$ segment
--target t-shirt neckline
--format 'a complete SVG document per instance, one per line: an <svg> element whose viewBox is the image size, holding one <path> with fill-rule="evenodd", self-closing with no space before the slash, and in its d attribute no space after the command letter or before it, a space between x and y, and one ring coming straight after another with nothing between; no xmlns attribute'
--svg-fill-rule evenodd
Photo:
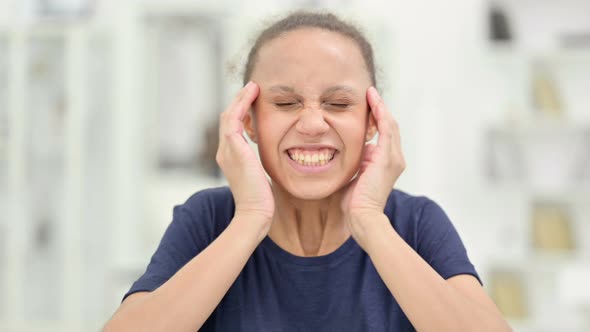
<svg viewBox="0 0 590 332"><path fill-rule="evenodd" d="M271 255L275 257L282 263L286 263L304 266L329 266L337 264L354 252L355 247L360 249L351 235L342 245L332 252L325 255L307 257L295 255L285 250L278 245L267 235L263 240L261 244L264 249L268 251Z"/></svg>

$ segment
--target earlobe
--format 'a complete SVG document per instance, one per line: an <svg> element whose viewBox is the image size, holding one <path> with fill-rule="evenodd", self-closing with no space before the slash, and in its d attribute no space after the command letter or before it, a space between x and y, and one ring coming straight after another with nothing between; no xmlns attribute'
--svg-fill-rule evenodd
<svg viewBox="0 0 590 332"><path fill-rule="evenodd" d="M255 127L252 111L252 109L250 109L246 114L243 120L244 129L246 133L252 142L257 143L257 141Z"/></svg>

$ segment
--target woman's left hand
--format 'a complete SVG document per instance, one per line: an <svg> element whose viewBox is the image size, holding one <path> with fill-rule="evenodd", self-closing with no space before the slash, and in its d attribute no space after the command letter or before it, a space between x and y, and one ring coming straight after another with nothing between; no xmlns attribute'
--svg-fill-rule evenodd
<svg viewBox="0 0 590 332"><path fill-rule="evenodd" d="M370 87L367 91L367 99L378 130L379 135L377 144L366 144L359 172L354 180L348 185L342 203L342 207L347 225L356 241L366 250L365 241L365 235L373 220L384 220L376 216L383 216L385 204L394 185L406 166L401 148L398 124L386 107L375 87Z"/></svg>

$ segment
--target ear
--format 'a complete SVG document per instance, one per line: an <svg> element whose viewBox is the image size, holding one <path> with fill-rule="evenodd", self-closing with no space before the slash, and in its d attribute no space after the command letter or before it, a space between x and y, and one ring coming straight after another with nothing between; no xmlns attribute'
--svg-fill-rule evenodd
<svg viewBox="0 0 590 332"><path fill-rule="evenodd" d="M254 142L254 143L258 143L257 140L256 134L255 121L252 108L250 108L245 115L243 121L244 129L250 140Z"/></svg>
<svg viewBox="0 0 590 332"><path fill-rule="evenodd" d="M375 135L377 131L377 128L376 121L371 110L369 110L368 115L367 127L366 134L366 141L369 141L374 138Z"/></svg>

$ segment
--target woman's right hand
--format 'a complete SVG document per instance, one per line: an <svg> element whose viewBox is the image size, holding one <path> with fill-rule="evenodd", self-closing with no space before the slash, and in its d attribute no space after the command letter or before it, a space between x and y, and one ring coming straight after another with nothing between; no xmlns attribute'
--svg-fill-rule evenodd
<svg viewBox="0 0 590 332"><path fill-rule="evenodd" d="M259 86L253 82L249 82L238 94L234 100L220 116L219 145L216 156L216 160L228 181L236 206L236 215L260 218L270 223L274 212L274 200L269 182L262 166L256 155L243 136L244 126L243 121L252 104L259 94Z"/></svg>

